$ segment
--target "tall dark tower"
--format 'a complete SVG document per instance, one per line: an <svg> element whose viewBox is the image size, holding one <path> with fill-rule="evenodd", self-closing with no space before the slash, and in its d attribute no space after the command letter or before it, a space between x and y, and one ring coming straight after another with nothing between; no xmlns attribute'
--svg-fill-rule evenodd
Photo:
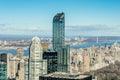
<svg viewBox="0 0 120 80"><path fill-rule="evenodd" d="M54 51L56 48L64 46L65 42L65 20L64 15L65 17L64 13L59 13L55 15L53 19L53 47Z"/></svg>
<svg viewBox="0 0 120 80"><path fill-rule="evenodd" d="M53 21L53 48L57 53L57 71L60 72L69 72L69 59L70 61L69 57L70 59L69 54L69 50L70 50L69 46L66 46L65 43L65 16L63 12L61 13L59 13L54 16Z"/></svg>

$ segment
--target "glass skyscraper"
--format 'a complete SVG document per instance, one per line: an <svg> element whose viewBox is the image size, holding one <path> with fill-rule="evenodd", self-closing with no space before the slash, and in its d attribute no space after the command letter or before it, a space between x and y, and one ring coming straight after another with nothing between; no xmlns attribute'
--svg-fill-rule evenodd
<svg viewBox="0 0 120 80"><path fill-rule="evenodd" d="M54 16L53 21L53 48L57 53L57 71L60 72L69 72L69 62L70 64L69 60L70 56L69 58L69 49L70 51L69 46L66 46L65 43L65 15L62 11L62 13L59 13Z"/></svg>
<svg viewBox="0 0 120 80"><path fill-rule="evenodd" d="M3 62L0 62L0 80L7 80L7 63Z"/></svg>
<svg viewBox="0 0 120 80"><path fill-rule="evenodd" d="M65 20L64 15L65 17L64 13L59 13L55 15L53 19L53 47L54 51L56 48L64 46L65 40Z"/></svg>

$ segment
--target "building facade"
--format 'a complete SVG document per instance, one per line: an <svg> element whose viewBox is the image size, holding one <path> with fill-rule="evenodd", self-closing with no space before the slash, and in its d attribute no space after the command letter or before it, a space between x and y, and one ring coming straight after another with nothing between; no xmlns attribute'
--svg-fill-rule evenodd
<svg viewBox="0 0 120 80"><path fill-rule="evenodd" d="M48 75L43 75L39 77L39 80L92 80L92 76L90 75L86 75L76 74L72 74L60 72L54 72L56 73L46 74Z"/></svg>
<svg viewBox="0 0 120 80"><path fill-rule="evenodd" d="M16 52L17 50L17 57L21 59L24 59L24 49L22 48L17 48Z"/></svg>
<svg viewBox="0 0 120 80"><path fill-rule="evenodd" d="M6 53L2 53L1 55L0 53L0 62L6 62L7 64L7 54Z"/></svg>
<svg viewBox="0 0 120 80"><path fill-rule="evenodd" d="M59 13L55 15L53 19L53 49L57 49L56 48L64 46L65 42L65 17L64 13Z"/></svg>
<svg viewBox="0 0 120 80"><path fill-rule="evenodd" d="M57 70L57 52L53 51L47 51L43 53L43 59L47 60L47 73L50 73L58 71Z"/></svg>
<svg viewBox="0 0 120 80"><path fill-rule="evenodd" d="M24 80L24 60L20 60L20 62L18 64L16 77L16 80Z"/></svg>
<svg viewBox="0 0 120 80"><path fill-rule="evenodd" d="M15 79L17 75L16 75L18 71L18 65L20 61L20 59L15 56L9 59L9 72L10 76L9 74L9 79ZM21 77L22 77L22 76L21 75Z"/></svg>
<svg viewBox="0 0 120 80"><path fill-rule="evenodd" d="M58 61L57 66L58 64L57 68L57 71L60 72L70 72L70 53L69 55L70 51L70 46L64 46L62 47L56 49L56 50L58 54L57 55L57 60L58 58L57 63Z"/></svg>
<svg viewBox="0 0 120 80"><path fill-rule="evenodd" d="M29 59L26 57L24 60L24 80L28 80L29 73L28 69L29 69L28 65L29 67Z"/></svg>
<svg viewBox="0 0 120 80"><path fill-rule="evenodd" d="M65 17L64 13L59 13L55 15L53 19L53 50L57 52L57 57L58 61L57 66L58 64L57 69L57 71L62 72L69 72L69 66L70 62L69 59L70 61L69 52L70 52L69 49L70 51L69 46L66 46L65 43Z"/></svg>
<svg viewBox="0 0 120 80"><path fill-rule="evenodd" d="M0 80L7 80L7 63L3 62L0 62Z"/></svg>
<svg viewBox="0 0 120 80"><path fill-rule="evenodd" d="M45 74L47 74L47 60L43 60L43 49L42 48L40 39L38 37L34 37L32 40L32 42L30 46L29 62L29 80L39 80L39 76Z"/></svg>
<svg viewBox="0 0 120 80"><path fill-rule="evenodd" d="M3 62L7 64L6 67L7 65L7 75L6 73L8 79L10 76L10 70L11 72L10 65L10 59L12 56L12 54L8 53L1 53L0 56L0 62Z"/></svg>

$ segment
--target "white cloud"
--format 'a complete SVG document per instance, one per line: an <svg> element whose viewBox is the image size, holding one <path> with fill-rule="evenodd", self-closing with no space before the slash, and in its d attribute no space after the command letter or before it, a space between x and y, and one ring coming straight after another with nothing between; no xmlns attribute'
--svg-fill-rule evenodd
<svg viewBox="0 0 120 80"><path fill-rule="evenodd" d="M82 36L119 36L120 34L120 25L114 25L116 26L111 25L113 26L105 25L98 24L96 25L88 25L72 26L66 26L65 28L66 36L74 35L75 36L79 35ZM48 35L52 36L52 27L42 27L39 25L22 25L24 26L18 25L20 26L16 25L4 24L0 24L0 34L27 34L32 35L30 34L36 35L34 34L39 35Z"/></svg>
<svg viewBox="0 0 120 80"><path fill-rule="evenodd" d="M26 25L22 26L10 25L0 25L0 34L27 34L32 35L30 34L35 34L40 35L38 34L43 35L41 34L46 35L48 35L46 34L50 35L51 30L47 28L39 26L36 27L35 25L33 28L33 25L24 26Z"/></svg>
<svg viewBox="0 0 120 80"><path fill-rule="evenodd" d="M100 25L87 25L73 26L68 26L66 27L66 31L68 35L75 35L88 36L119 36L120 35L119 30L120 32L120 26L118 25L113 26L112 24L112 26L106 25L102 25L98 24Z"/></svg>

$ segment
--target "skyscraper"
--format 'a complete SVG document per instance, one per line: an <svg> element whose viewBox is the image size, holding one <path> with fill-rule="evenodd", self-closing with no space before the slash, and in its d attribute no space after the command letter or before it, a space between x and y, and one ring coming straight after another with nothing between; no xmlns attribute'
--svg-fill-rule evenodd
<svg viewBox="0 0 120 80"><path fill-rule="evenodd" d="M28 72L29 68L28 65L29 67L29 61L28 57L25 57L24 62L24 80L29 80L28 77L29 79L28 75L29 77L28 73L29 75L29 70Z"/></svg>
<svg viewBox="0 0 120 80"><path fill-rule="evenodd" d="M53 21L53 48L57 53L57 58L58 64L57 62L58 67L57 65L57 71L62 72L69 72L69 62L70 64L69 60L70 62L69 58L70 60L69 53L69 49L70 51L69 46L66 46L65 43L65 16L63 12L61 13L59 13L54 16Z"/></svg>
<svg viewBox="0 0 120 80"><path fill-rule="evenodd" d="M34 37L32 40L32 42L30 46L29 62L29 80L39 80L39 76L43 74L46 74L47 72L47 60L43 60L42 57L43 59L43 49L42 48L40 39L38 37Z"/></svg>
<svg viewBox="0 0 120 80"><path fill-rule="evenodd" d="M6 64L8 60L7 56L9 56L5 53L1 53L3 54L0 54L0 62L5 62Z"/></svg>
<svg viewBox="0 0 120 80"><path fill-rule="evenodd" d="M24 77L24 60L20 60L20 62L18 64L17 71L16 80L25 80Z"/></svg>
<svg viewBox="0 0 120 80"><path fill-rule="evenodd" d="M57 52L53 51L47 51L43 53L43 59L47 60L47 73L52 73L57 71L57 62L58 64L57 59Z"/></svg>
<svg viewBox="0 0 120 80"><path fill-rule="evenodd" d="M10 70L11 72L10 67L10 60L9 60L12 56L12 54L8 53L0 53L0 62L4 62L7 68L6 71L7 69L7 75L6 73L7 78L10 77Z"/></svg>
<svg viewBox="0 0 120 80"><path fill-rule="evenodd" d="M0 80L7 80L7 63L3 62L0 62Z"/></svg>
<svg viewBox="0 0 120 80"><path fill-rule="evenodd" d="M59 13L55 15L53 19L53 49L57 49L56 48L64 46L65 40L65 18L63 17L65 17L64 13Z"/></svg>
<svg viewBox="0 0 120 80"><path fill-rule="evenodd" d="M22 48L17 48L16 52L17 50L17 57L21 59L24 59L24 49Z"/></svg>

